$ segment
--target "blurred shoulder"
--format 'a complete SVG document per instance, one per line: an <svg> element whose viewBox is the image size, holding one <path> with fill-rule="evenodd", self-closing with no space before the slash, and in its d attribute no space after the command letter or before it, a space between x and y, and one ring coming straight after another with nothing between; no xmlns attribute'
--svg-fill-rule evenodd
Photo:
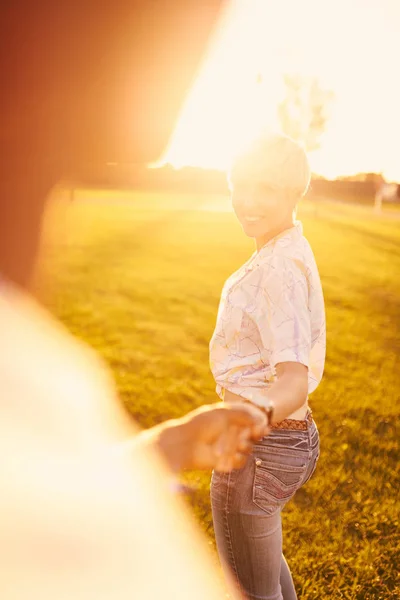
<svg viewBox="0 0 400 600"><path fill-rule="evenodd" d="M108 369L92 349L74 338L63 325L26 293L7 283L0 286L0 384L3 392L0 407L2 411L12 408L16 418L29 414L29 427L40 435L66 445L74 445L82 450L96 443L102 444L114 438L119 440L125 430L132 432L131 426L118 401L112 377Z"/></svg>

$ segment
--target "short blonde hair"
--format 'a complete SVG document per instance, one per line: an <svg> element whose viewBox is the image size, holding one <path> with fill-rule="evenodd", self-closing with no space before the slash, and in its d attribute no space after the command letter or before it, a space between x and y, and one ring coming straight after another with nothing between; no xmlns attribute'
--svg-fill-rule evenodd
<svg viewBox="0 0 400 600"><path fill-rule="evenodd" d="M235 160L228 174L228 181L231 189L240 181L253 181L266 184L273 188L299 198L305 195L309 187L311 176L311 170L307 155L304 149L300 144L284 134L279 133L262 136L252 143L248 149Z"/></svg>

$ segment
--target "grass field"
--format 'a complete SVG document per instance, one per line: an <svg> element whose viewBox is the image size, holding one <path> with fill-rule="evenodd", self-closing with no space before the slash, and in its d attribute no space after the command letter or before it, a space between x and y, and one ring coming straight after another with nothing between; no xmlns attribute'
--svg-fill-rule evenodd
<svg viewBox="0 0 400 600"><path fill-rule="evenodd" d="M342 599L372 600L400 599L399 470L400 361L400 220L386 215L377 220L370 209L327 203L306 203L300 213L306 235L314 248L325 292L328 333L328 354L323 382L310 400L321 435L322 451L316 475L284 510L285 552L293 572L300 598L309 600ZM113 370L121 396L141 426L150 426L164 419L181 415L193 407L216 400L213 381L208 366L208 342L213 330L221 287L226 277L246 259L254 249L230 213L225 211L230 202L225 198L81 191L60 225L69 233L51 241L45 263L56 285L51 301L53 309L71 331L97 349ZM213 541L210 511L208 474L191 473L186 476L198 488L190 502L201 525Z"/></svg>

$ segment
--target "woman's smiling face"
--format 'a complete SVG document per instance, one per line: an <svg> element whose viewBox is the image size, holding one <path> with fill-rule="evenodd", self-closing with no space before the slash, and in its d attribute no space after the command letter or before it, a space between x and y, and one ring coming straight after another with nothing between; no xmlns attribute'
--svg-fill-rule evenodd
<svg viewBox="0 0 400 600"><path fill-rule="evenodd" d="M301 145L283 134L265 135L254 141L244 153L236 158L228 175L228 179L232 195L233 208L247 236L255 238L258 247L282 231L292 226L294 209L300 199L306 192L309 185L311 172L307 156Z"/></svg>
<svg viewBox="0 0 400 600"><path fill-rule="evenodd" d="M260 182L240 181L238 182L232 181L232 204L237 217L243 228L246 235L253 238L259 238L279 229L287 223L288 219L292 218L293 207L282 190L275 189L265 183Z"/></svg>

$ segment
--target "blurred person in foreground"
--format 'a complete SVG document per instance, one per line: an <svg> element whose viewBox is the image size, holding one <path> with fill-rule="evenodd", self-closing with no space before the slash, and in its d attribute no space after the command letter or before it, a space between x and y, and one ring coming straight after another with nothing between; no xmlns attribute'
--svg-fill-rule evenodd
<svg viewBox="0 0 400 600"><path fill-rule="evenodd" d="M220 2L199 3L191 0L153 3L123 0L66 2L16 0L1 6L0 33L0 65L2 84L0 142L0 384L0 593L2 600L156 599L220 599L226 592L213 567L200 534L185 507L171 493L171 472L184 468L217 468L225 471L242 464L253 442L267 431L265 415L257 408L214 405L193 412L186 416L140 433L120 407L109 373L93 352L72 337L33 297L29 290L39 245L45 199L56 182L79 169L81 161L132 160L155 160L166 144L184 92L195 69L219 9ZM160 97L164 100L163 114L154 110ZM127 108L137 128L130 131Z"/></svg>
<svg viewBox="0 0 400 600"><path fill-rule="evenodd" d="M78 342L26 293L11 282L0 279L0 472L0 590L2 599L98 599L209 598L221 599L224 589L205 550L204 543L187 509L171 493L172 473L183 468L217 468L225 470L242 464L252 441L264 435L266 419L261 411L240 407L236 410L217 405L202 408L180 418L139 433L120 408L113 384L104 366L90 350Z"/></svg>
<svg viewBox="0 0 400 600"><path fill-rule="evenodd" d="M284 506L313 475L319 455L319 434L310 410L308 398L321 381L324 367L326 338L324 300L318 271L310 245L304 236L301 223L295 220L296 205L307 191L310 179L310 168L306 154L300 145L282 134L270 134L257 140L233 165L229 178L234 211L246 235L255 239L256 250L246 263L227 279L223 289L215 331L210 344L210 362L220 398L231 404L245 400L267 412L272 426L270 433L256 444L244 467L228 473L213 472L211 488L213 519L218 549L224 564L229 566L246 597L252 600L296 600L296 594L290 572L282 552L282 535L281 512Z"/></svg>

